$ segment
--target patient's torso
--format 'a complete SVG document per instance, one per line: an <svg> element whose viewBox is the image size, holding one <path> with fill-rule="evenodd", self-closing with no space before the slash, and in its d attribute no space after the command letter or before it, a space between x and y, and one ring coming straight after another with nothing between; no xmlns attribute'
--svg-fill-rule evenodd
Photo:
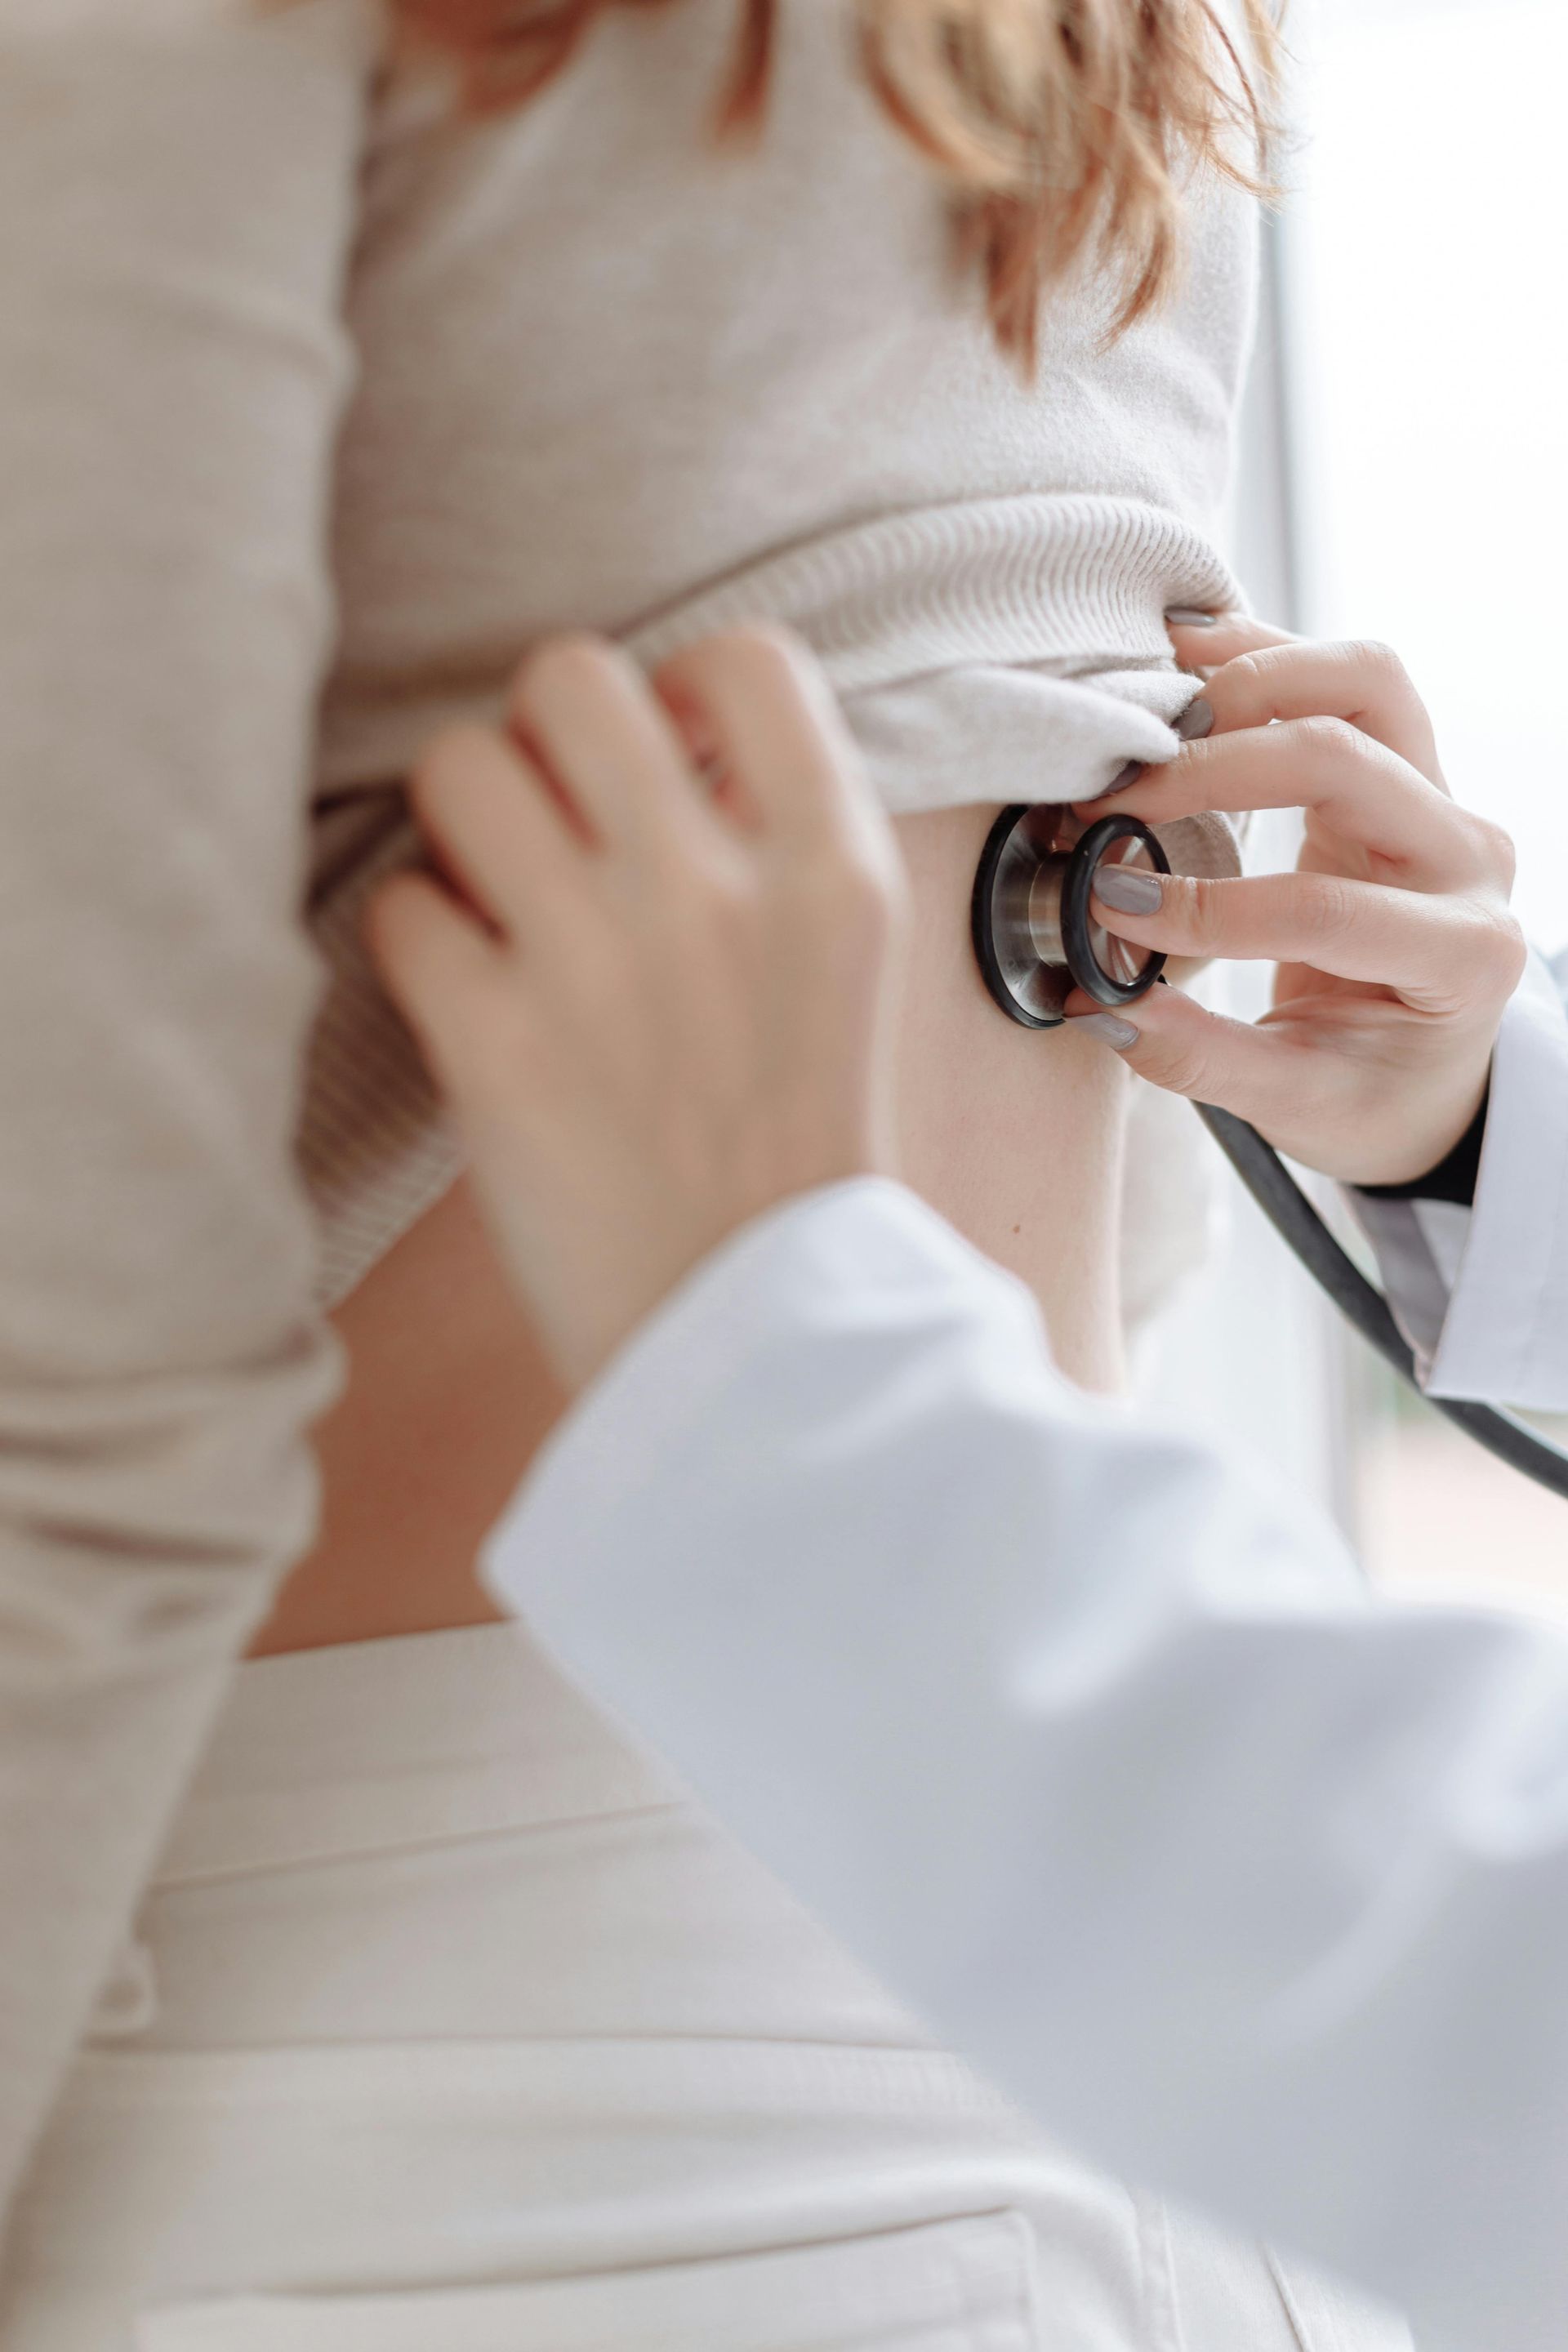
<svg viewBox="0 0 1568 2352"><path fill-rule="evenodd" d="M412 855L399 787L420 747L442 722L497 712L510 670L529 642L562 625L614 631L647 659L718 625L766 615L801 628L842 692L879 792L900 812L1093 793L1130 757L1163 757L1184 696L1161 620L1166 604L1220 599L1230 584L1206 535L1225 482L1232 407L1250 322L1254 226L1248 205L1213 191L1195 204L1190 281L1173 308L1106 352L1104 291L1052 301L1034 383L994 347L977 277L958 268L941 184L885 117L856 70L850 0L784 11L768 113L756 141L725 145L712 132L736 18L731 0L609 10L568 72L522 109L475 125L427 69L388 74L370 107L359 233L343 299L357 380L337 450L332 530L339 639L321 711L312 922L333 972L307 1097L302 1162L323 1217L323 1295L337 1301L450 1181L457 1158L359 951L359 916L375 876Z"/></svg>
<svg viewBox="0 0 1568 2352"><path fill-rule="evenodd" d="M325 1517L319 1546L289 1580L253 1655L473 1624L499 1614L476 1580L477 1549L565 1402L499 1272L466 1185L458 1184L404 1235L336 1313L351 1370L344 1395L321 1433ZM1041 1036L1006 1022L987 998L969 957L964 919L970 877L989 814L984 808L946 810L900 821L921 947L910 979L900 1038L903 1173L972 1238L1035 1286L1061 1366L1086 1385L1114 1387L1121 1369L1116 1232L1120 1208L1124 1071L1102 1047L1067 1034Z"/></svg>
<svg viewBox="0 0 1568 2352"><path fill-rule="evenodd" d="M680 611L752 570L757 593L840 626L822 650L854 666L839 683L860 690L898 678L917 622L951 666L999 654L1001 627L1017 632L1014 658L1061 657L1081 675L1167 658L1151 569L1215 569L1204 541L1226 483L1230 413L1251 316L1251 209L1215 194L1197 207L1191 281L1176 308L1107 352L1103 292L1053 299L1034 383L994 347L977 272L957 268L941 183L886 117L856 69L847 0L784 11L766 119L756 141L720 142L711 128L736 16L732 0L686 0L686 5L611 9L568 72L521 109L478 126L455 119L448 93L428 76L390 84L375 116L347 310L361 374L339 456L336 541L342 641L322 720L323 781L337 787L396 773L435 714L493 694L521 644L552 627L690 635ZM900 806L931 804L914 776L899 785ZM898 519L904 537L864 531Z"/></svg>
<svg viewBox="0 0 1568 2352"><path fill-rule="evenodd" d="M1104 1052L1012 1030L980 992L967 948L967 887L991 807L1094 793L1131 756L1161 756L1189 688L1174 673L1161 615L1167 603L1218 601L1230 585L1205 532L1225 482L1231 409L1250 321L1253 226L1247 206L1213 193L1196 205L1190 282L1173 310L1107 352L1104 293L1053 301L1033 383L994 347L978 279L956 268L942 190L857 74L848 2L784 11L768 114L755 142L722 144L711 131L735 20L731 0L675 6L609 11L571 70L522 110L477 125L428 71L388 74L370 111L360 228L344 299L357 374L337 454L332 533L339 640L320 716L311 922L331 970L306 1097L300 1156L321 1216L323 1297L339 1307L354 1376L324 1436L329 1499L323 1550L293 1582L264 1644L286 1646L466 1622L488 1610L472 1580L472 1551L557 1402L458 1201L434 1213L460 1164L410 1047L363 961L360 919L376 876L415 855L400 787L421 746L443 722L497 713L510 668L531 640L563 625L614 631L647 658L721 624L767 615L799 626L827 665L887 803L910 814L921 909L919 972L907 1025L908 1174L963 1226L1037 1284L1067 1369L1105 1385L1119 1368L1114 1253L1122 1075Z"/></svg>

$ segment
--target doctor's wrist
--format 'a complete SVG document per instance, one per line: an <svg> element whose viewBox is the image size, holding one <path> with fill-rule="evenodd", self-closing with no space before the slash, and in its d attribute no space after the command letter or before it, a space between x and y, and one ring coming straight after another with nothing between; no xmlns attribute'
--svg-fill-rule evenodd
<svg viewBox="0 0 1568 2352"><path fill-rule="evenodd" d="M1473 1207L1490 1102L1489 1078L1480 1104L1468 1129L1444 1158L1423 1176L1400 1183L1361 1185L1355 1189L1374 1199L1443 1202L1467 1207Z"/></svg>

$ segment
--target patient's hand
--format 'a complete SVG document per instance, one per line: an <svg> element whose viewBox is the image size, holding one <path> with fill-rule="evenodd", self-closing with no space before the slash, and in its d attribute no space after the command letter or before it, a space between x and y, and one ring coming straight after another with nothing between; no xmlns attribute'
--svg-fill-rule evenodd
<svg viewBox="0 0 1568 2352"><path fill-rule="evenodd" d="M1441 775L1429 717L1403 667L1383 646L1302 644L1251 622L1223 619L1211 628L1173 631L1184 660L1215 667L1204 689L1215 727L1166 767L1150 767L1115 804L1156 824L1195 812L1302 806L1306 834L1296 873L1218 881L1117 876L1108 883L1121 899L1157 887L1158 908L1142 913L1098 897L1095 910L1110 929L1137 945L1181 956L1258 959L1278 963L1273 1008L1255 1025L1219 1018L1173 989L1155 989L1123 1022L1095 1018L1092 1028L1153 1083L1236 1112L1301 1162L1353 1183L1406 1182L1438 1164L1468 1129L1483 1098L1500 1015L1523 971L1524 942L1507 906L1514 869L1511 844L1499 826L1456 805ZM1076 993L1068 1013L1095 1016L1092 1000Z"/></svg>
<svg viewBox="0 0 1568 2352"><path fill-rule="evenodd" d="M479 1197L557 1370L573 1386L588 1379L650 1309L714 1246L750 1217L800 1192L890 1164L888 1028L904 894L897 851L827 690L805 653L779 633L743 631L711 640L668 663L651 688L628 658L596 640L563 639L533 654L516 679L509 732L458 730L434 745L411 785L415 806L448 883L406 875L385 886L371 912L371 940L386 983L415 1027L466 1129Z"/></svg>

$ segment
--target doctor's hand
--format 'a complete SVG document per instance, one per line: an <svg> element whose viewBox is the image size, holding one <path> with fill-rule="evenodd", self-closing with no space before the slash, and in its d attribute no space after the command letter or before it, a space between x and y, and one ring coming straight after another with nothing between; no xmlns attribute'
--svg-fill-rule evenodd
<svg viewBox="0 0 1568 2352"><path fill-rule="evenodd" d="M742 631L710 640L666 664L651 686L627 656L596 639L565 638L538 649L517 674L506 730L462 728L439 738L418 765L410 792L437 875L404 874L382 887L370 913L372 951L465 1129L477 1192L514 1280L562 1378L581 1386L689 1270L739 1225L795 1193L890 1165L886 1040L902 917L902 877L894 842L829 693L806 655L780 632Z"/></svg>
<svg viewBox="0 0 1568 2352"><path fill-rule="evenodd" d="M1467 1131L1484 1098L1500 1018L1523 971L1526 947L1507 904L1513 877L1513 845L1500 827L1454 803L1440 770L1429 716L1400 662L1381 646L1303 643L1248 620L1223 616L1210 627L1172 627L1180 658L1204 672L1213 730L1167 765L1150 767L1114 803L1154 824L1196 812L1301 807L1306 833L1295 872L1224 880L1103 876L1094 911L1112 933L1175 957L1264 960L1277 964L1271 1009L1255 1024L1219 1017L1174 988L1161 987L1096 1030L1153 1084L1237 1113L1299 1161L1351 1183L1408 1182L1436 1167ZM1075 991L1068 1014L1095 1015L1093 1001ZM1123 904L1137 893L1158 898L1152 908Z"/></svg>

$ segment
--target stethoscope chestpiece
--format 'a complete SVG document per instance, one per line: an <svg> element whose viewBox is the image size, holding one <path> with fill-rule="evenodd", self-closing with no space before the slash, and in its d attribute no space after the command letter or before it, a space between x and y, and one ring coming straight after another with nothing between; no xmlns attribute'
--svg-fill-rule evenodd
<svg viewBox="0 0 1568 2352"><path fill-rule="evenodd" d="M989 992L1010 1019L1034 1030L1063 1025L1065 1002L1076 984L1102 1006L1123 1007L1142 998L1159 980L1167 960L1160 953L1145 957L1092 920L1089 910L1096 872L1110 856L1127 864L1142 857L1152 869L1169 875L1173 866L1150 827L1130 815L1107 815L1075 840L1073 813L1060 806L1015 804L1003 811L989 833L974 879L971 936ZM1262 1210L1310 1272L1365 1338L1413 1387L1418 1385L1414 1356L1387 1304L1341 1246L1268 1143L1246 1120L1201 1103L1198 1112ZM1568 1453L1510 1415L1468 1402L1437 1401L1437 1407L1499 1457L1568 1499Z"/></svg>
<svg viewBox="0 0 1568 2352"><path fill-rule="evenodd" d="M1016 804L1003 811L989 833L977 870L972 898L972 934L977 959L990 993L1007 1016L1027 1028L1044 1029L1062 1025L1066 1001L1075 985L1109 1008L1137 1003L1160 979L1167 959L1162 953L1144 954L1105 929L1089 913L1095 877L1103 863L1142 863L1163 874L1173 870L1154 831L1132 815L1110 814L1072 841L1068 812L1060 806Z"/></svg>

